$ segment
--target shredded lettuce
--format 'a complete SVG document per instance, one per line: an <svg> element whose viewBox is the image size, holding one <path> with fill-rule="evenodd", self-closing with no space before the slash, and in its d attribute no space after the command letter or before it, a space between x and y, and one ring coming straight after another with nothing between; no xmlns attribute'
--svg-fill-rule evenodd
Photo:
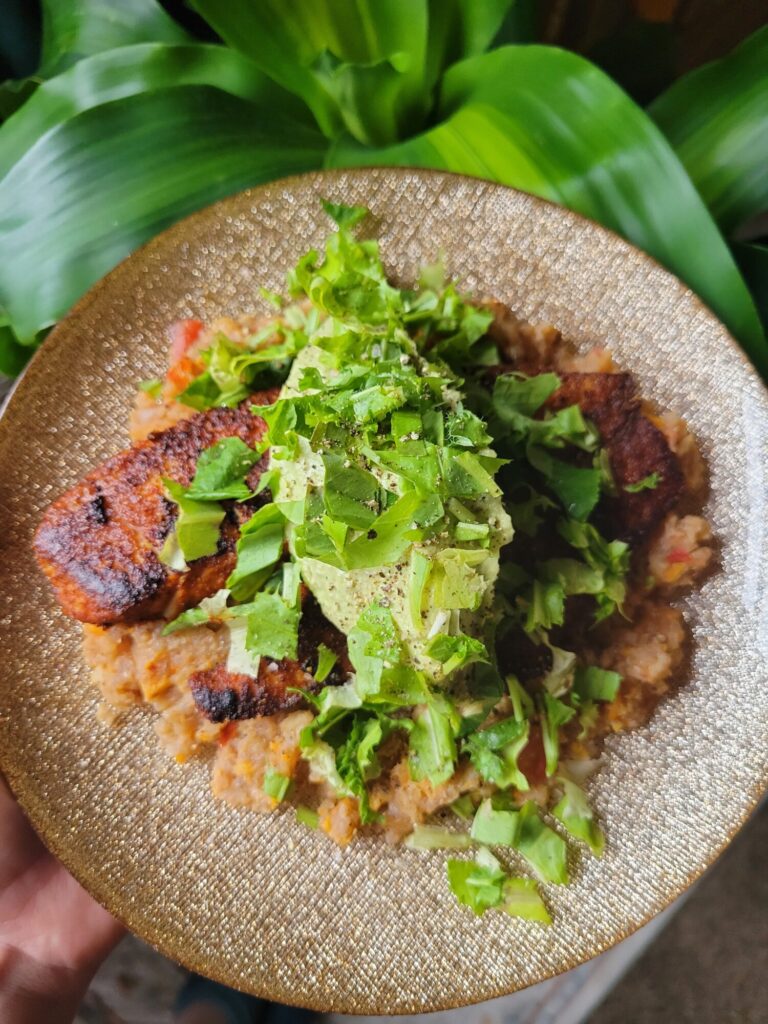
<svg viewBox="0 0 768 1024"><path fill-rule="evenodd" d="M506 875L497 859L487 849L479 849L473 862L448 858L446 865L449 885L459 903L468 907L479 917L488 909L500 906L503 900Z"/></svg>
<svg viewBox="0 0 768 1024"><path fill-rule="evenodd" d="M546 762L546 772L549 777L556 772L559 757L559 729L573 717L576 712L574 708L545 691L542 695L542 702L540 712L540 722Z"/></svg>
<svg viewBox="0 0 768 1024"><path fill-rule="evenodd" d="M265 772L262 789L269 796L274 800L279 803L285 798L291 783L291 779L287 776L270 767Z"/></svg>
<svg viewBox="0 0 768 1024"><path fill-rule="evenodd" d="M444 695L436 693L414 712L413 723L409 739L409 767L411 776L416 782L427 778L434 787L447 781L455 771L457 756L456 739L460 724L460 718L452 702Z"/></svg>
<svg viewBox="0 0 768 1024"><path fill-rule="evenodd" d="M295 815L298 822L314 830L319 827L319 817L317 812L306 806L301 805L296 808Z"/></svg>
<svg viewBox="0 0 768 1024"><path fill-rule="evenodd" d="M587 844L595 856L600 857L604 851L605 843L604 835L594 818L594 814L582 789L574 782L564 777L559 777L558 782L563 786L563 796L552 810L553 815L571 835Z"/></svg>
<svg viewBox="0 0 768 1024"><path fill-rule="evenodd" d="M443 827L431 825L417 825L404 841L404 845L410 849L423 850L446 849L457 849L466 848L472 845L472 838L465 832L455 832Z"/></svg>
<svg viewBox="0 0 768 1024"><path fill-rule="evenodd" d="M569 879L567 867L567 846L564 839L541 820L537 806L532 800L524 804L519 813L518 830L515 840L515 847L531 866L537 875L542 881L566 885Z"/></svg>
<svg viewBox="0 0 768 1024"><path fill-rule="evenodd" d="M224 508L215 501L198 501L187 497L188 491L181 484L164 478L163 482L167 497L178 506L178 514L173 530L178 547L186 562L217 553L220 526L225 514Z"/></svg>
<svg viewBox="0 0 768 1024"><path fill-rule="evenodd" d="M574 691L581 701L592 701L596 700L610 702L617 696L622 679L621 675L613 671L605 670L595 666L581 667L576 670L574 681Z"/></svg>
<svg viewBox="0 0 768 1024"><path fill-rule="evenodd" d="M334 667L338 660L338 656L324 644L320 643L318 647L317 665L314 674L315 680L320 683L324 682Z"/></svg>
<svg viewBox="0 0 768 1024"><path fill-rule="evenodd" d="M498 908L510 915L550 924L551 918L538 892L538 888L533 880L508 876L497 859L486 848L481 848L477 853L474 861L449 859L446 864L449 885L459 903L468 907L478 916L492 908Z"/></svg>
<svg viewBox="0 0 768 1024"><path fill-rule="evenodd" d="M163 382L162 378L150 378L138 382L138 388L155 400L159 399L162 390Z"/></svg>
<svg viewBox="0 0 768 1024"><path fill-rule="evenodd" d="M517 838L519 817L518 813L512 810L500 810L494 809L491 799L487 797L479 806L475 814L471 828L471 838L480 843L490 845L514 846Z"/></svg>
<svg viewBox="0 0 768 1024"><path fill-rule="evenodd" d="M444 634L438 634L430 642L426 650L429 655L442 663L446 675L475 662L488 662L490 657L486 644L475 638L462 634L451 636Z"/></svg>
<svg viewBox="0 0 768 1024"><path fill-rule="evenodd" d="M548 926L552 923L552 919L542 899L535 881L531 879L511 877L504 882L501 909L509 915L539 922Z"/></svg>
<svg viewBox="0 0 768 1024"><path fill-rule="evenodd" d="M252 597L268 578L283 552L285 519L281 511L273 502L260 508L241 528L240 537L236 545L237 557L236 565L229 577L226 584L235 599L241 601Z"/></svg>
<svg viewBox="0 0 768 1024"><path fill-rule="evenodd" d="M261 658L260 654L251 650L248 645L248 622L246 618L239 617L227 621L227 625L229 637L229 646L226 667L227 671L233 674L242 674L258 678Z"/></svg>

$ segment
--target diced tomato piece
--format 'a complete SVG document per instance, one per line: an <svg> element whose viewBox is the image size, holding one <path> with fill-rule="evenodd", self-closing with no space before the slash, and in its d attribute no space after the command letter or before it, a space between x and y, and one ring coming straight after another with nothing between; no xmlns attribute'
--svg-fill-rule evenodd
<svg viewBox="0 0 768 1024"><path fill-rule="evenodd" d="M167 332L171 344L169 358L171 367L182 358L190 347L198 338L205 325L201 321L194 319L183 319L171 324Z"/></svg>
<svg viewBox="0 0 768 1024"><path fill-rule="evenodd" d="M172 397L183 391L203 370L203 364L187 356L183 356L178 361L172 364L166 375L166 382L170 389L170 394L165 390L166 396Z"/></svg>
<svg viewBox="0 0 768 1024"><path fill-rule="evenodd" d="M688 563L691 559L691 553L684 549L673 549L667 556L666 560L668 564L683 563Z"/></svg>
<svg viewBox="0 0 768 1024"><path fill-rule="evenodd" d="M528 781L531 787L539 786L546 781L546 760L540 727L532 724L529 736L528 742L521 752L518 758L518 766Z"/></svg>

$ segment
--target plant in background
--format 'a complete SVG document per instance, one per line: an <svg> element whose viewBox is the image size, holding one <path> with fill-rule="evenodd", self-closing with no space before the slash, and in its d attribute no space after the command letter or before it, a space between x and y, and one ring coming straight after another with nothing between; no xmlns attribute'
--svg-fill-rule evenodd
<svg viewBox="0 0 768 1024"><path fill-rule="evenodd" d="M517 42L514 0L191 0L191 5L223 42L197 42L153 0L44 0L41 66L33 78L0 86L0 111L8 115L0 130L0 371L17 373L42 335L92 283L145 240L187 214L234 191L285 175L322 168L382 164L439 168L489 178L556 201L619 232L683 278L726 323L762 371L768 371L768 350L757 307L723 235L768 207L768 27L761 29L730 55L679 80L645 112L601 69L566 49ZM768 275L768 249L741 245L737 255L756 292L763 295Z"/></svg>

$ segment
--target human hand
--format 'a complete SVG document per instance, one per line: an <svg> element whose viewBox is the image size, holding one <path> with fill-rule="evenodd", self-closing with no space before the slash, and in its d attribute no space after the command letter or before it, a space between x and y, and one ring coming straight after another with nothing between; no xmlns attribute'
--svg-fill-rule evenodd
<svg viewBox="0 0 768 1024"><path fill-rule="evenodd" d="M86 893L55 857L46 850L20 809L0 775L0 1021L7 1024L69 1024L97 967L123 934L123 927Z"/></svg>

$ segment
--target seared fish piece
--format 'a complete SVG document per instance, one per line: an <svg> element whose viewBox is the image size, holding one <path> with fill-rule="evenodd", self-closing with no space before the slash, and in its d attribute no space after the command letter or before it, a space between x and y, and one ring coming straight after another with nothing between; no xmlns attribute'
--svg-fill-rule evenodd
<svg viewBox="0 0 768 1024"><path fill-rule="evenodd" d="M345 636L325 618L314 598L306 596L299 627L298 660L284 659L277 662L262 656L257 677L229 672L223 664L208 670L195 673L190 678L190 689L198 710L211 721L219 722L271 715L301 706L305 701L300 693L290 692L292 688L313 691L319 690L322 685L338 685L344 682L353 669L348 658ZM321 642L337 655L338 660L322 684L313 678L317 667L317 649Z"/></svg>
<svg viewBox="0 0 768 1024"><path fill-rule="evenodd" d="M176 615L222 587L233 566L240 521L253 510L230 502L222 528L217 553L193 561L186 572L171 570L157 556L176 518L176 506L164 497L163 476L188 486L193 476L200 453L225 437L236 436L253 447L267 430L264 421L249 410L252 403L267 404L276 398L275 390L257 394L237 409L217 408L198 414L148 438L106 460L48 508L36 532L34 546L39 564L50 580L64 613L87 623L104 624ZM253 487L265 465L263 459L253 467L247 481Z"/></svg>
<svg viewBox="0 0 768 1024"><path fill-rule="evenodd" d="M682 493L684 482L681 468L665 437L642 412L635 383L631 375L626 373L569 373L562 375L562 384L547 402L548 407L555 410L574 404L597 426L609 458L617 493L604 502L617 536L630 541L640 541L659 525ZM655 473L659 475L657 487L628 493L625 488Z"/></svg>

